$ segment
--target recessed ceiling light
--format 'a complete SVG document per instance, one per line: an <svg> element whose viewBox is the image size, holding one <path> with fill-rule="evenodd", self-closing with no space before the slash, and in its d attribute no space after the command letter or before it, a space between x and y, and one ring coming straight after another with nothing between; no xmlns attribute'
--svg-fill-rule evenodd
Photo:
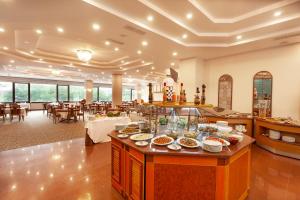
<svg viewBox="0 0 300 200"><path fill-rule="evenodd" d="M42 34L44 32L40 29L36 29L36 33L38 34Z"/></svg>
<svg viewBox="0 0 300 200"><path fill-rule="evenodd" d="M63 33L64 31L65 30L61 27L57 27L57 31L60 33Z"/></svg>
<svg viewBox="0 0 300 200"><path fill-rule="evenodd" d="M186 16L187 19L192 19L193 18L193 14L191 13L187 13Z"/></svg>
<svg viewBox="0 0 300 200"><path fill-rule="evenodd" d="M276 17L280 16L282 13L281 11L277 11L275 12L274 12L273 16Z"/></svg>
<svg viewBox="0 0 300 200"><path fill-rule="evenodd" d="M15 61L14 60L10 60L10 63L15 63Z"/></svg>
<svg viewBox="0 0 300 200"><path fill-rule="evenodd" d="M100 30L100 25L96 23L95 22L92 26L93 29L97 31Z"/></svg>
<svg viewBox="0 0 300 200"><path fill-rule="evenodd" d="M0 32L3 32L1 33L5 32L5 29L3 27L0 27Z"/></svg>
<svg viewBox="0 0 300 200"><path fill-rule="evenodd" d="M52 65L48 65L49 69L50 68L54 67Z"/></svg>
<svg viewBox="0 0 300 200"><path fill-rule="evenodd" d="M238 40L242 39L242 35L237 35L239 36L236 36L237 41Z"/></svg>
<svg viewBox="0 0 300 200"><path fill-rule="evenodd" d="M172 54L173 56L177 56L179 54L177 52L173 52Z"/></svg>
<svg viewBox="0 0 300 200"><path fill-rule="evenodd" d="M142 41L142 46L148 46L148 42L146 41Z"/></svg>
<svg viewBox="0 0 300 200"><path fill-rule="evenodd" d="M34 51L30 51L30 54L34 54Z"/></svg>
<svg viewBox="0 0 300 200"><path fill-rule="evenodd" d="M119 48L117 47L114 48L115 51L119 51Z"/></svg>
<svg viewBox="0 0 300 200"><path fill-rule="evenodd" d="M43 59L41 58L39 58L39 61L43 61Z"/></svg>
<svg viewBox="0 0 300 200"><path fill-rule="evenodd" d="M3 46L3 50L8 50L9 48L5 46Z"/></svg>
<svg viewBox="0 0 300 200"><path fill-rule="evenodd" d="M153 74L152 70L150 73Z"/></svg>
<svg viewBox="0 0 300 200"><path fill-rule="evenodd" d="M143 64L146 62L143 60L140 62Z"/></svg>
<svg viewBox="0 0 300 200"><path fill-rule="evenodd" d="M109 41L105 41L105 45L109 46L110 44L110 42Z"/></svg>
<svg viewBox="0 0 300 200"><path fill-rule="evenodd" d="M187 34L183 34L182 37L184 39L185 39L189 36Z"/></svg>
<svg viewBox="0 0 300 200"><path fill-rule="evenodd" d="M150 21L150 22L154 20L154 17L152 15L148 15L150 16L147 16L147 20Z"/></svg>
<svg viewBox="0 0 300 200"><path fill-rule="evenodd" d="M171 66L175 66L175 63L173 62L172 61Z"/></svg>
<svg viewBox="0 0 300 200"><path fill-rule="evenodd" d="M121 59L121 63L124 63L126 61L122 60Z"/></svg>
<svg viewBox="0 0 300 200"><path fill-rule="evenodd" d="M124 72L124 75L128 74L126 73L128 72Z"/></svg>
<svg viewBox="0 0 300 200"><path fill-rule="evenodd" d="M153 70L156 68L153 66L150 68Z"/></svg>
<svg viewBox="0 0 300 200"><path fill-rule="evenodd" d="M79 69L77 70L80 72L83 70Z"/></svg>
<svg viewBox="0 0 300 200"><path fill-rule="evenodd" d="M136 72L139 72L139 69L137 69Z"/></svg>
<svg viewBox="0 0 300 200"><path fill-rule="evenodd" d="M142 54L142 52L143 51L139 50L138 49L137 54Z"/></svg>
<svg viewBox="0 0 300 200"><path fill-rule="evenodd" d="M121 67L118 68L123 69L122 65Z"/></svg>
<svg viewBox="0 0 300 200"><path fill-rule="evenodd" d="M104 73L105 72L101 72L102 76Z"/></svg>

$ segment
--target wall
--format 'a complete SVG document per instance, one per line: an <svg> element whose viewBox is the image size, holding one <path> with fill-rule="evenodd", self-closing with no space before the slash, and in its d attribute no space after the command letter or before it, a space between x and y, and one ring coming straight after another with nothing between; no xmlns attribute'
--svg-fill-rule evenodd
<svg viewBox="0 0 300 200"><path fill-rule="evenodd" d="M233 78L233 105L232 109L241 112L252 112L252 98L253 76L260 71L269 71L273 76L273 93L272 112L273 116L279 116L283 117L290 116L297 119L300 119L300 44L264 50L217 59L205 61L205 73L207 86L207 102L217 105L218 99L218 80L221 75L226 74L230 74Z"/></svg>

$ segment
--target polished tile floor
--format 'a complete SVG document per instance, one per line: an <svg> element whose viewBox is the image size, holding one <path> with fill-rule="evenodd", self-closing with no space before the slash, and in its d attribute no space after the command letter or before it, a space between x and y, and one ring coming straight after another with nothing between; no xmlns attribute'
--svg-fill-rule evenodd
<svg viewBox="0 0 300 200"><path fill-rule="evenodd" d="M56 199L54 200L64 199L73 200L71 199L86 200L94 199L105 200L115 200L122 199L118 193L111 188L110 173L110 143L100 144L89 147L84 147L84 139L76 139L67 141L24 148L0 152L0 199L18 200L21 199ZM300 199L300 160L291 159L275 155L260 148L254 145L252 155L251 189L248 200L295 200Z"/></svg>

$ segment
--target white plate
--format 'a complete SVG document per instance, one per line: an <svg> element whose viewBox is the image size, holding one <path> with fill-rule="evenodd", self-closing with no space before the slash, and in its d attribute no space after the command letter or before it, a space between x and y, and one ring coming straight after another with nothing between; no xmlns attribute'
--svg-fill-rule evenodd
<svg viewBox="0 0 300 200"><path fill-rule="evenodd" d="M134 143L138 146L147 146L149 143L146 141L138 141Z"/></svg>
<svg viewBox="0 0 300 200"><path fill-rule="evenodd" d="M141 133L139 134L137 134L130 136L130 139L136 141L140 141L152 139L154 136L153 134Z"/></svg>
<svg viewBox="0 0 300 200"><path fill-rule="evenodd" d="M174 139L168 136L164 135L159 135L161 136L158 136L152 139L151 142L152 143L159 146L163 146L168 145L174 142ZM154 140L158 138L160 138L161 137L166 137L170 139L170 142L162 144L155 143Z"/></svg>
<svg viewBox="0 0 300 200"><path fill-rule="evenodd" d="M126 138L130 135L124 134L118 134L117 137L122 138Z"/></svg>
<svg viewBox="0 0 300 200"><path fill-rule="evenodd" d="M197 140L192 138L188 138L186 139L190 139L196 142L196 145L194 146L188 146L184 144L183 144L179 141L184 138L186 137L182 137L177 139L177 143L182 146L188 148L195 148L199 147L201 143Z"/></svg>
<svg viewBox="0 0 300 200"><path fill-rule="evenodd" d="M167 147L168 149L177 151L181 149L181 146L177 144L169 144Z"/></svg>
<svg viewBox="0 0 300 200"><path fill-rule="evenodd" d="M223 143L224 141L223 146L229 146L230 145L230 141L229 143L228 141L221 138L217 138L223 141ZM206 140L207 137L203 137L203 140Z"/></svg>

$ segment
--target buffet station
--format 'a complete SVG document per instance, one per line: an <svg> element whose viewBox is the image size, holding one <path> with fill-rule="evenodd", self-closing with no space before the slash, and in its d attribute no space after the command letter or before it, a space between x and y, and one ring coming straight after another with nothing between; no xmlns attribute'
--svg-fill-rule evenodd
<svg viewBox="0 0 300 200"><path fill-rule="evenodd" d="M228 125L227 121L218 121L215 123L203 123L202 109L211 106L203 104L197 105L193 103L172 103L160 102L145 104L145 120L134 123L130 123L126 124L122 127L116 126L114 131L109 134L112 140L111 150L112 174L112 186L126 199L201 199L244 199L247 197L249 188L251 149L251 145L255 140L242 132Z"/></svg>
<svg viewBox="0 0 300 200"><path fill-rule="evenodd" d="M255 133L256 131L256 144L276 154L290 157L300 159L300 122L295 120L284 118L256 118Z"/></svg>

